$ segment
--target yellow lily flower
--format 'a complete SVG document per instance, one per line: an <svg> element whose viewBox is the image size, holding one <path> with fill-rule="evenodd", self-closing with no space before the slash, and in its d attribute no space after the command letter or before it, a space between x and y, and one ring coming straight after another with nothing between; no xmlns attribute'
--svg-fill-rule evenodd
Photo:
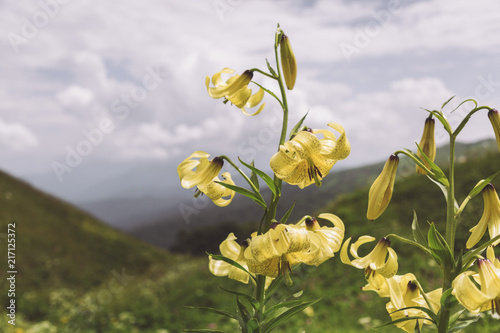
<svg viewBox="0 0 500 333"><path fill-rule="evenodd" d="M252 90L247 86L251 81L253 76L253 72L249 70L240 75L235 75L229 78L227 81L223 81L221 77L222 74L230 74L235 73L233 69L225 68L212 76L212 80L213 87L210 87L210 77L206 76L206 85L209 96L215 99L224 98L242 110L245 115L253 116L258 114L263 110L265 103L262 104L258 110L251 114L246 111L246 108L252 108L260 104L264 96L264 91L261 87L258 92L252 95Z"/></svg>
<svg viewBox="0 0 500 333"><path fill-rule="evenodd" d="M271 157L270 164L271 168L278 178L292 185L298 185L301 189L315 182L319 187L321 184L321 180L325 177L336 162L345 158L350 154L350 144L345 135L345 131L343 127L336 123L329 123L328 126L336 130L342 135L337 139L331 131L325 130L300 131L290 140L281 145L278 152ZM315 134L322 134L324 139L319 139Z"/></svg>
<svg viewBox="0 0 500 333"><path fill-rule="evenodd" d="M500 117L499 112L495 109L493 109L488 112L488 117L492 125L495 135L497 143L497 145L500 151Z"/></svg>
<svg viewBox="0 0 500 333"><path fill-rule="evenodd" d="M452 284L453 289L452 293L463 306L473 313L483 312L491 309L493 313L500 314L500 269L493 264L489 259L478 259L477 264L479 273L468 271L462 273L456 277ZM470 280L472 276L476 283ZM479 288L475 285L477 284L481 287Z"/></svg>
<svg viewBox="0 0 500 333"><path fill-rule="evenodd" d="M211 273L217 276L227 276L232 279L239 281L243 283L248 283L249 279L248 273L222 260L216 260L209 256L209 269ZM248 245L248 241L244 241L241 247L237 242L234 233L230 233L226 239L221 243L219 248L221 253L223 256L233 260L248 270L248 267L244 259L244 252Z"/></svg>
<svg viewBox="0 0 500 333"><path fill-rule="evenodd" d="M398 269L397 256L396 252L390 247L390 242L387 238L382 238L368 255L361 257L357 254L359 246L365 243L370 242L375 240L375 238L370 236L361 236L350 248L350 253L355 259L351 261L348 256L347 249L352 238L350 238L344 242L341 250L340 257L342 262L360 269L365 269L365 276L368 277L375 272L386 278L390 278L396 274Z"/></svg>
<svg viewBox="0 0 500 333"><path fill-rule="evenodd" d="M381 173L373 183L369 191L368 207L367 212L367 220L375 220L384 212L391 200L397 168L399 163L399 157L396 155L391 155L388 160L387 160Z"/></svg>
<svg viewBox="0 0 500 333"><path fill-rule="evenodd" d="M418 309L412 309L400 310L409 307L415 307L415 306L428 308L428 306L420 292L414 275L409 273L402 276L395 276L387 280L391 301L387 303L386 308L393 321L407 317L419 317L430 318L426 312ZM409 333L413 333L417 324L421 330L423 324L431 324L430 320L416 320L401 321L395 324L398 327ZM435 314L440 310L440 300L442 293L442 289L440 288L426 294L427 297L432 306L432 310Z"/></svg>
<svg viewBox="0 0 500 333"><path fill-rule="evenodd" d="M483 214L478 224L469 230L471 234L466 244L466 248L469 249L478 243L488 228L490 238L493 238L500 234L500 201L497 192L492 184L487 184L482 191L484 202L484 207ZM499 239L492 244L496 245L500 243Z"/></svg>
<svg viewBox="0 0 500 333"><path fill-rule="evenodd" d="M324 219L332 223L335 227L320 226L317 220L314 218L309 217L301 219L297 225L304 227L311 233L318 236L320 241L319 251L313 251L306 254L301 254L303 259L303 263L316 266L333 257L335 253L340 250L344 236L345 228L341 219L335 215L330 213L323 213L318 215L318 219ZM312 239L318 239L313 237L312 237Z"/></svg>
<svg viewBox="0 0 500 333"><path fill-rule="evenodd" d="M217 175L221 171L223 164L223 159L216 157L210 161L208 160L209 154L202 151L196 151L178 165L177 170L181 182L181 186L187 189L196 186L200 192L206 195L218 206L223 207L228 205L232 200L235 194L235 192L215 182L220 180ZM223 183L234 185L230 173L226 172L221 175L224 178Z"/></svg>
<svg viewBox="0 0 500 333"><path fill-rule="evenodd" d="M436 148L434 132L435 126L435 120L431 117L425 119L424 129L421 140L419 146L431 161L435 161L436 152ZM426 175L427 173L423 168L416 164L416 172L419 174ZM419 150L416 155L425 162L423 163L429 168L428 164L423 157Z"/></svg>

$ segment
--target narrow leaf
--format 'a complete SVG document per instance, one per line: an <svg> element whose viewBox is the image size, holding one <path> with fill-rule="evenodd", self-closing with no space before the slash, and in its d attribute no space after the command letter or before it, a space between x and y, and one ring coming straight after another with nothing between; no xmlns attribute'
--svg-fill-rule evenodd
<svg viewBox="0 0 500 333"><path fill-rule="evenodd" d="M244 304L240 301L239 296L236 297L237 308L242 320L246 327L246 323L250 320L251 316L250 313Z"/></svg>
<svg viewBox="0 0 500 333"><path fill-rule="evenodd" d="M437 181L433 179L428 175L427 176L428 178L441 189L446 200L447 203L448 201L448 188ZM454 204L454 211L457 212L459 208L458 202L455 199Z"/></svg>
<svg viewBox="0 0 500 333"><path fill-rule="evenodd" d="M441 111L452 99L456 96L452 96L452 97L447 100L447 101L442 104Z"/></svg>
<svg viewBox="0 0 500 333"><path fill-rule="evenodd" d="M217 181L215 182L234 191L249 198L264 208L268 208L263 198L260 193L256 193L242 187L221 182Z"/></svg>
<svg viewBox="0 0 500 333"><path fill-rule="evenodd" d="M307 116L309 111L299 120L299 121L292 129L290 132L289 139L290 141L294 135L298 132L302 125L304 121Z"/></svg>
<svg viewBox="0 0 500 333"><path fill-rule="evenodd" d="M478 315L472 319L466 320L460 320L456 322L456 324L449 328L448 333L451 333L460 332L467 327L472 324L478 321L478 320L482 317Z"/></svg>
<svg viewBox="0 0 500 333"><path fill-rule="evenodd" d="M431 171L435 174L433 175L428 175L433 178L440 183L447 187L449 186L449 182L446 176L442 170L424 153L418 144L417 143L417 147L422 156L430 167Z"/></svg>
<svg viewBox="0 0 500 333"><path fill-rule="evenodd" d="M256 174L264 180L268 186L275 196L279 196L279 189L276 185L273 179L268 175L262 171L258 169L252 165L250 165L244 162L239 158L238 158L241 163L248 168L254 173Z"/></svg>
<svg viewBox="0 0 500 333"><path fill-rule="evenodd" d="M245 298L251 304L253 308L257 310L259 306L259 304L257 300L252 296L248 294L240 292L227 289L223 287L219 286L219 288L228 293L232 294L236 296Z"/></svg>
<svg viewBox="0 0 500 333"><path fill-rule="evenodd" d="M266 61L267 67L272 75L276 77L279 76L276 73L276 72L272 67L266 58Z"/></svg>
<svg viewBox="0 0 500 333"><path fill-rule="evenodd" d="M267 323L263 326L262 332L265 333L270 332L275 328L281 324L285 322L290 318L296 314L302 311L309 306L310 306L316 303L322 299L318 299L316 300L303 302L303 303L295 306L286 311L275 318L271 321Z"/></svg>
<svg viewBox="0 0 500 333"><path fill-rule="evenodd" d="M427 241L422 232L418 223L418 220L416 212L414 210L414 215L412 225L412 233L415 241L420 244L424 246L427 246Z"/></svg>
<svg viewBox="0 0 500 333"><path fill-rule="evenodd" d="M186 306L187 308L201 310L206 311L217 314L223 316L238 320L238 316L237 315L226 311L220 310L214 308L206 307L196 307Z"/></svg>
<svg viewBox="0 0 500 333"><path fill-rule="evenodd" d="M468 196L471 199L478 195L484 188L486 186L499 174L500 174L500 170L498 171L486 179L478 183L471 191Z"/></svg>
<svg viewBox="0 0 500 333"><path fill-rule="evenodd" d="M432 223L429 229L428 234L428 244L432 254L436 261L440 266L444 266L446 254L445 253L445 247L441 243L438 238L436 234L436 230L434 224L435 223Z"/></svg>
<svg viewBox="0 0 500 333"><path fill-rule="evenodd" d="M257 189L258 190L260 190L259 181L256 173L252 170L250 177L250 179ZM254 161L252 161L251 165L254 166Z"/></svg>
<svg viewBox="0 0 500 333"><path fill-rule="evenodd" d="M462 271L466 270L472 264L476 257L482 253L487 247L491 245L500 238L500 234L495 237L484 243L480 246L464 255L463 260L464 264L463 265Z"/></svg>
<svg viewBox="0 0 500 333"><path fill-rule="evenodd" d="M247 273L256 283L256 280L254 276L246 269L238 263L235 261L231 259L221 255L216 255L208 253L207 254L216 260L221 260L226 262L230 264L235 267L240 269Z"/></svg>
<svg viewBox="0 0 500 333"><path fill-rule="evenodd" d="M294 201L292 205L287 211L284 215L280 220L280 223L285 224L286 224L287 221L295 206L296 201Z"/></svg>
<svg viewBox="0 0 500 333"><path fill-rule="evenodd" d="M284 106L282 102L275 93L274 93L268 89L259 84L259 83L252 81L255 84L261 88L270 95L274 97L280 104L283 109Z"/></svg>
<svg viewBox="0 0 500 333"><path fill-rule="evenodd" d="M433 323L437 322L437 315L431 310L425 307L413 306L409 307L406 307L395 311L390 314L411 309L417 309L421 311L426 313L430 318L430 321L435 322ZM429 320L429 318L426 319Z"/></svg>

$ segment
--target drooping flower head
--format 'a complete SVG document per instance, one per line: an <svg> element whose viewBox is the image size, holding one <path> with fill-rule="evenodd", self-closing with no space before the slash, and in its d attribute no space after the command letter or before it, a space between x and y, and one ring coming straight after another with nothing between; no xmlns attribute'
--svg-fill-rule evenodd
<svg viewBox="0 0 500 333"><path fill-rule="evenodd" d="M241 245L236 242L237 237L231 232L226 239L221 243L219 248L221 253L223 256L233 260L245 268L248 269L247 265L244 259L244 252L248 246L248 240L244 241ZM227 276L232 279L239 281L243 283L248 283L249 279L248 273L224 261L213 259L210 255L209 260L209 269L211 273L217 276Z"/></svg>
<svg viewBox="0 0 500 333"><path fill-rule="evenodd" d="M345 132L342 126L336 123L330 123L327 125L336 130L341 134L338 140L330 130L306 130L298 132L292 139L281 145L278 152L271 157L270 164L271 168L278 178L292 185L297 185L302 188L314 183L321 186L321 181L329 172L335 163L339 160L345 159L350 153L350 145L345 135ZM322 134L323 138L319 139L316 134Z"/></svg>
<svg viewBox="0 0 500 333"><path fill-rule="evenodd" d="M264 96L264 91L261 87L258 92L252 95L252 90L248 86L253 77L253 72L249 70L240 75L231 76L226 82L222 78L222 74L231 74L235 71L229 68L225 68L212 76L212 80L213 87L210 87L210 77L206 76L206 85L209 96L215 99L224 98L239 108L246 115L252 116L258 114L263 110L265 103L260 106L258 110L251 114L246 111L246 108L252 108L260 104Z"/></svg>
<svg viewBox="0 0 500 333"><path fill-rule="evenodd" d="M457 276L452 284L453 289L452 293L463 306L473 313L483 312L491 309L493 313L500 314L500 269L496 267L489 259L477 259L478 274L472 271L467 271ZM473 278L475 282L470 279Z"/></svg>
<svg viewBox="0 0 500 333"><path fill-rule="evenodd" d="M395 276L387 280L390 297L390 302L386 304L386 308L393 321L407 317L414 317L427 318L430 320L418 319L401 321L394 324L398 327L409 333L413 333L417 324L420 330L424 324L431 324L429 315L425 312L416 308L404 309L410 307L421 307L430 308L421 294L414 275L409 273L402 276ZM425 294L431 305L431 309L436 315L440 308L440 300L442 293L442 289L440 288Z"/></svg>
<svg viewBox="0 0 500 333"><path fill-rule="evenodd" d="M393 190L396 173L399 162L399 157L396 155L391 155L388 160L387 160L381 173L376 179L369 190L369 194L367 214L367 219L374 220L378 218L386 209L392 197Z"/></svg>
<svg viewBox="0 0 500 333"><path fill-rule="evenodd" d="M361 236L356 242L351 245L350 252L355 259L351 261L349 258L347 251L351 238L345 241L342 247L340 257L342 262L360 269L364 269L366 278L375 273L377 273L386 278L390 278L396 274L398 269L397 256L396 252L390 247L390 242L387 238L382 238L371 252L362 258L358 254L358 248L363 244L374 241L376 238L369 236Z"/></svg>
<svg viewBox="0 0 500 333"><path fill-rule="evenodd" d="M488 117L492 125L495 135L497 143L497 145L500 151L500 117L499 112L495 109L491 109L488 113Z"/></svg>
<svg viewBox="0 0 500 333"><path fill-rule="evenodd" d="M223 161L221 158L217 157L211 160L207 159L210 155L208 153L201 151L196 151L178 165L177 170L181 182L181 186L187 189L196 186L200 192L206 195L218 206L224 207L228 205L232 200L235 194L235 192L215 182L221 181L218 177L223 165ZM223 181L221 182L234 185L231 176L228 172L222 173Z"/></svg>
<svg viewBox="0 0 500 333"><path fill-rule="evenodd" d="M484 202L484 208L482 217L477 225L470 229L471 234L466 244L466 248L470 249L480 241L487 229L488 229L491 238L493 238L500 234L500 201L497 192L492 184L487 184L482 191ZM500 243L500 240L496 240L493 245Z"/></svg>
<svg viewBox="0 0 500 333"><path fill-rule="evenodd" d="M421 140L419 146L421 149L431 161L435 161L436 152L436 148L434 131L435 127L435 121L432 117L428 117L425 121L424 129ZM417 164L416 167L416 172L419 174L426 175L427 173L424 169ZM423 160L426 167L430 167L426 161L423 157L420 151L418 151L417 154L418 157Z"/></svg>

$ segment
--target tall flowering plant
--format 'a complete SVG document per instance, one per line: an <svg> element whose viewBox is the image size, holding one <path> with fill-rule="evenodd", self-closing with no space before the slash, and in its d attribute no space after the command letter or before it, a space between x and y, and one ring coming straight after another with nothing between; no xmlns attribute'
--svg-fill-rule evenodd
<svg viewBox="0 0 500 333"><path fill-rule="evenodd" d="M274 66L267 62L267 70L252 68L237 75L233 69L225 68L205 80L209 97L230 103L240 109L245 116L258 116L264 109L263 97L267 94L276 100L282 110L282 126L276 153L270 157L269 166L273 173L269 175L251 161L238 160L242 168L229 157L224 155L211 158L207 152L195 151L178 166L178 172L182 187L187 188L196 187L195 197L203 193L219 206L228 206L236 193L254 201L262 210L261 222L247 239L237 239L232 232L220 245L220 254L209 254L209 269L215 276L225 276L251 286L254 290L249 293L228 291L236 296L237 313L231 313L211 308L203 309L237 320L242 332L271 332L278 325L320 300L301 300L298 296L291 300L276 303L268 302L282 284L293 284L290 275L295 266L301 264L318 266L334 256L341 248L345 229L342 220L332 213L323 213L316 216L305 216L298 221L288 222L293 206L282 216L277 216L277 209L281 196L283 182L303 188L315 184L319 186L337 161L344 159L350 154L350 145L343 127L338 123L326 121L325 125L331 129L312 129L304 125L306 115L289 131L288 126L289 107L286 92L294 88L297 75L297 63L288 37L278 25L274 40L275 61ZM229 172L220 174L224 163L229 163L248 185L243 187L233 181ZM279 95L257 82L257 75L272 79L279 89ZM272 194L270 199L266 201L262 194L261 182L265 183ZM188 332L209 332L210 330L192 330Z"/></svg>
<svg viewBox="0 0 500 333"><path fill-rule="evenodd" d="M464 310L474 313L490 310L500 315L500 263L494 256L494 246L500 242L500 202L491 181L500 171L478 183L459 206L455 194L455 141L472 116L483 109L487 111L500 148L500 117L497 111L487 106L478 106L474 100L465 100L459 106L468 102L474 105L462 122L453 130L442 110L451 99L443 104L440 111L429 109L422 137L415 153L408 149L395 151L388 159L381 173L370 188L367 213L367 220L375 220L381 217L391 201L400 155L405 155L416 163L416 173L426 176L442 190L447 203L446 210L445 235L440 234L434 223L430 223L427 234L423 233L415 213L412 225L413 240L392 233L378 241L371 252L364 256L358 254L359 246L375 241L374 237L365 235L352 242L352 236L344 241L345 228L343 220L328 211L315 216L305 216L298 221L288 221L294 205L282 216L277 216L277 209L282 193L282 182L304 188L313 184L320 186L336 162L349 157L351 147L342 125L327 119L324 124L330 129L312 129L304 125L306 115L289 131L288 126L289 107L286 92L294 88L297 75L297 63L288 37L278 25L274 43L275 64L267 63L267 69L251 68L237 75L233 69L225 68L205 80L208 96L230 103L240 109L244 116L258 116L264 109L263 97L268 95L275 99L282 110L282 126L276 153L270 157L269 166L273 173L269 175L251 161L238 160L241 167L226 155L212 157L204 151L196 151L179 164L177 171L183 188L196 188L195 196L203 194L210 198L214 204L223 207L229 205L236 194L246 196L262 209L262 218L254 233L240 240L231 232L220 245L220 254L209 254L209 270L216 276L225 276L251 286L251 293L222 289L236 297L236 309L234 313L212 308L202 309L236 320L242 333L267 333L320 300L302 300L299 295L276 304L269 301L282 284L292 285L291 273L295 266L302 264L317 266L324 263L340 251L340 259L344 264L363 270L367 283L361 290L374 292L383 298L388 298L386 309L395 326L407 332L419 332L426 325L434 325L439 332L457 332L475 321L462 317ZM414 273L398 274L398 255L391 245L393 240L414 246L421 250L439 265L443 273L442 288L425 292ZM471 233L465 249L457 251L455 247L456 232L460 217L468 202L483 192L484 212L478 224L470 229ZM449 169L447 176L434 161L436 152L434 136L435 119L441 124L450 137ZM224 163L230 164L246 183L245 187L235 183L228 171L220 174ZM263 76L275 81L280 93L275 93L254 80L254 76ZM265 201L260 183L265 183L272 195ZM186 329L187 332L218 332L208 329ZM490 240L480 243L485 231L489 230ZM470 269L477 262L477 273ZM458 304L463 309L456 311ZM486 256L481 255L487 249Z"/></svg>
<svg viewBox="0 0 500 333"><path fill-rule="evenodd" d="M341 251L342 262L364 270L367 283L361 290L377 292L380 297L389 298L386 308L393 321L387 324L393 324L407 332L420 332L424 324L434 326L438 332L457 332L477 321L478 317L473 318L466 316L467 312L474 314L490 310L495 314L500 314L500 264L494 253L494 246L500 243L500 202L491 181L499 174L500 170L486 179L480 180L459 206L455 192L455 149L456 139L473 115L481 111L487 111L498 142L500 125L498 111L487 106L478 106L477 102L471 99L463 101L456 109L465 105L472 106L466 116L454 130L442 109L449 103L451 99L442 105L441 110L426 110L429 115L425 122L422 137L415 153L408 149L395 151L388 159L381 173L370 188L368 201L367 220L375 220L382 216L392 198L399 159L398 155L405 155L415 162L417 174L424 175L441 189L446 200L446 220L442 226L430 223L427 234L423 233L415 212L412 227L413 240L391 233L381 240L369 256L361 258L357 257L357 247L365 242L373 240L373 237L363 236L350 247L350 253L357 258L351 262L348 256L349 239L344 244ZM396 253L390 252L390 238L414 246L430 257L441 269L443 278L440 288L425 293L414 273L397 275L398 268L395 263ZM484 196L484 212L478 223L470 229L471 234L464 249L457 249L455 242L458 223L468 223L459 219L469 201L480 193ZM449 162L447 175L434 161L436 154L434 131L436 120L442 125L449 136ZM480 243L487 229L491 239ZM446 230L444 235L438 231L439 226ZM472 271L475 261L478 272ZM487 255L483 257L482 253L487 249Z"/></svg>

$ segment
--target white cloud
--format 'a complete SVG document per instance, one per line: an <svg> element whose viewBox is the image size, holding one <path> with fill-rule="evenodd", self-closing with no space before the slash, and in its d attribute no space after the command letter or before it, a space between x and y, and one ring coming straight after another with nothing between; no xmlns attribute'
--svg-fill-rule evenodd
<svg viewBox="0 0 500 333"><path fill-rule="evenodd" d="M0 119L0 143L7 151L11 151L18 152L25 151L38 146L39 141L36 135L28 128L22 124L18 123L6 122Z"/></svg>
<svg viewBox="0 0 500 333"><path fill-rule="evenodd" d="M94 98L93 92L88 89L81 87L77 85L70 85L70 86L61 91L57 93L56 97L60 103L64 106L69 106L75 104L79 106L85 106L89 104Z"/></svg>

